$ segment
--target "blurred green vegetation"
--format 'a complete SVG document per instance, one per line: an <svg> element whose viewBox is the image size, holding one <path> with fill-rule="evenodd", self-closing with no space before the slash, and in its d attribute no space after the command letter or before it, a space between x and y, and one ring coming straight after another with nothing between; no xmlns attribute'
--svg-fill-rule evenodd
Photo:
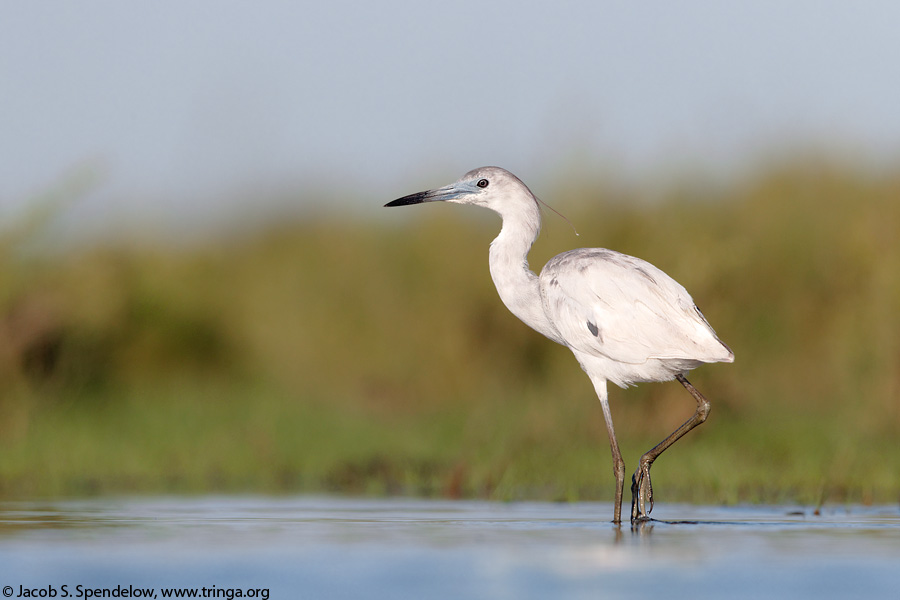
<svg viewBox="0 0 900 600"><path fill-rule="evenodd" d="M499 302L487 271L487 248L500 223L491 213L456 206L432 205L392 211L390 225L319 216L191 245L102 243L52 252L21 252L32 231L7 229L0 243L0 498L107 493L313 492L568 500L613 499L612 469L602 416L591 386L570 353L519 323ZM900 173L874 176L831 165L807 163L769 170L730 186L706 187L686 182L653 192L578 177L549 184L545 196L577 225L580 237L551 212L530 258L535 271L553 254L581 245L611 247L649 260L684 284L736 356L736 364L701 366L690 378L712 401L712 417L657 462L653 477L658 502L896 502L900 495ZM693 401L679 385L671 383L610 390L613 413L627 468L694 411Z"/></svg>

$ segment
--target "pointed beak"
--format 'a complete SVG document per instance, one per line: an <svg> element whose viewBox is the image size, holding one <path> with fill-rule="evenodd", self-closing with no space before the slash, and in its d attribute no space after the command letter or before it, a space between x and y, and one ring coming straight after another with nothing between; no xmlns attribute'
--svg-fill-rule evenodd
<svg viewBox="0 0 900 600"><path fill-rule="evenodd" d="M446 201L454 199L465 194L471 193L469 190L463 189L454 184L437 189L411 194L390 202L385 205L385 207L403 206L428 202L442 201Z"/></svg>

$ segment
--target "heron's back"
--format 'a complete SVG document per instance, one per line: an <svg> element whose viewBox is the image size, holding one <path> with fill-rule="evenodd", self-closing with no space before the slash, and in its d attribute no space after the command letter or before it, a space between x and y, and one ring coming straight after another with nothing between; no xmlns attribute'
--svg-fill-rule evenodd
<svg viewBox="0 0 900 600"><path fill-rule="evenodd" d="M652 264L634 257L607 249L578 249L560 254L549 261L540 274L541 293L545 311L567 344L578 356L595 357L612 370L614 363L621 376L633 371L634 377L618 377L626 382L664 380L706 362L733 362L733 353L716 335L683 286Z"/></svg>

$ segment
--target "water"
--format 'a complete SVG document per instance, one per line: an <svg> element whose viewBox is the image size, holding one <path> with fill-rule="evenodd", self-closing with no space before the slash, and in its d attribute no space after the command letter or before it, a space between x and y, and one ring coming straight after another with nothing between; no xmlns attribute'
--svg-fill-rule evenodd
<svg viewBox="0 0 900 600"><path fill-rule="evenodd" d="M376 599L385 598L724 598L824 598L895 597L900 586L900 506L824 508L819 516L809 509L778 506L709 507L659 504L652 513L657 520L635 528L605 522L611 515L611 504L502 503L428 500L240 497L179 497L0 503L0 586L8 597L145 597L163 598L177 590L197 597L318 598Z"/></svg>

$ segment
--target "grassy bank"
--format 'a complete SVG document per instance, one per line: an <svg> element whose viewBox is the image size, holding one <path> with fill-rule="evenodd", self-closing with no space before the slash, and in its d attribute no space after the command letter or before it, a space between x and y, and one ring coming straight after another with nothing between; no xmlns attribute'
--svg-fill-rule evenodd
<svg viewBox="0 0 900 600"><path fill-rule="evenodd" d="M10 234L0 253L0 391L0 496L11 497L132 492L318 492L556 499L612 499L612 474L602 417L589 383L568 351L542 338L509 315L496 296L487 269L487 248L499 221L474 209L435 205L413 208L393 227L318 218L266 228L255 234L184 247L127 246L83 248L67 254L22 254ZM704 366L690 378L714 403L710 419L657 462L653 483L659 501L896 502L900 491L900 176L872 178L834 168L804 166L773 171L727 189L699 194L674 187L651 202L641 193L587 181L537 192L569 215L581 236L551 213L530 260L536 270L553 254L579 245L611 247L650 260L684 284L737 357L736 364ZM647 384L625 391L611 389L612 410L627 466L693 412L692 399L676 384Z"/></svg>

